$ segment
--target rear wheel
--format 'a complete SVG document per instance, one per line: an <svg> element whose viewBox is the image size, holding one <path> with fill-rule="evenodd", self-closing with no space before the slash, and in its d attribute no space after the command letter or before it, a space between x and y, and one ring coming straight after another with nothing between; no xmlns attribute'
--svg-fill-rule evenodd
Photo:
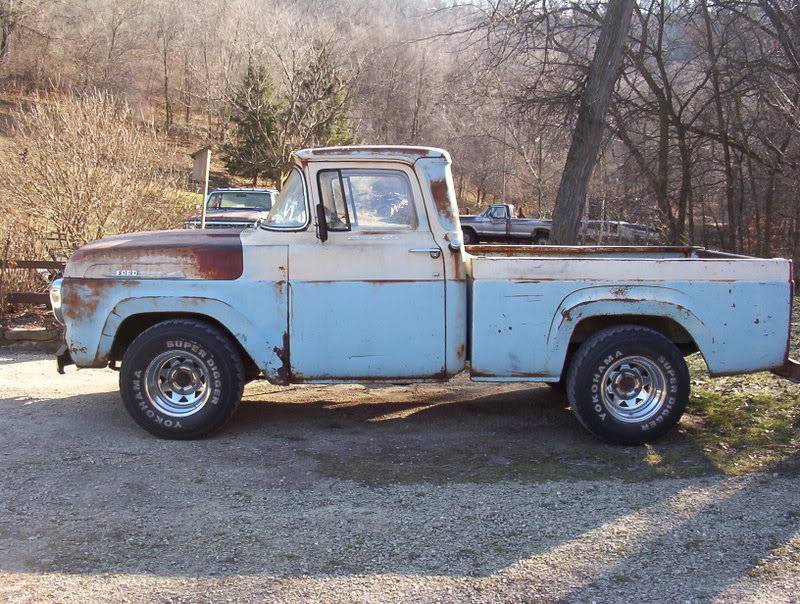
<svg viewBox="0 0 800 604"><path fill-rule="evenodd" d="M473 245L479 242L477 235L474 230L468 228L462 230L463 236L463 241L465 245Z"/></svg>
<svg viewBox="0 0 800 604"><path fill-rule="evenodd" d="M533 245L544 245L548 243L549 239L549 234L543 232L533 233L532 240Z"/></svg>
<svg viewBox="0 0 800 604"><path fill-rule="evenodd" d="M140 334L126 350L120 372L120 390L127 411L140 426L156 436L175 439L200 438L222 427L234 413L241 399L245 378L242 360L234 344L222 331L204 322L193 320L169 320L151 327Z"/></svg>
<svg viewBox="0 0 800 604"><path fill-rule="evenodd" d="M642 444L660 438L677 424L685 409L689 395L689 374L684 358L676 346L661 334L651 329L637 326L619 326L600 331L585 341L577 351L570 365L567 376L567 395L574 412L582 424L595 435L607 441L623 444Z"/></svg>

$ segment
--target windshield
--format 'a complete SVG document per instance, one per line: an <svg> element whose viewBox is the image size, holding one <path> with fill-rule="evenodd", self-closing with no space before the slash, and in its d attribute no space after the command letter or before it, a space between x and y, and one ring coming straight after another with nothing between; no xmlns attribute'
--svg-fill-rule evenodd
<svg viewBox="0 0 800 604"><path fill-rule="evenodd" d="M269 210L272 206L272 195L266 191L225 191L213 193L209 198L208 205L208 209L252 209Z"/></svg>
<svg viewBox="0 0 800 604"><path fill-rule="evenodd" d="M306 205L305 189L302 174L295 168L284 183L283 187L267 217L261 223L263 227L280 229L293 228L301 228L305 226L308 220Z"/></svg>

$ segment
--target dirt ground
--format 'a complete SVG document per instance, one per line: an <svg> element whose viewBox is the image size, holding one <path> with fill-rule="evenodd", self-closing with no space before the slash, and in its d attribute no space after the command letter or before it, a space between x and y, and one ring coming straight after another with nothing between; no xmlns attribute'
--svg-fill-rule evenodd
<svg viewBox="0 0 800 604"><path fill-rule="evenodd" d="M448 385L372 388L352 386L274 388L262 382L248 385L245 405L221 434L200 442L173 442L154 439L128 419L117 393L117 374L109 370L88 370L57 376L53 359L44 355L0 350L0 600L15 602L159 601L164 602L274 601L279 602L493 602L800 601L800 481L794 456L759 473L726 476L691 434L691 416L669 439L652 447L613 447L597 442L580 428L561 397L545 386L479 385L460 378Z"/></svg>

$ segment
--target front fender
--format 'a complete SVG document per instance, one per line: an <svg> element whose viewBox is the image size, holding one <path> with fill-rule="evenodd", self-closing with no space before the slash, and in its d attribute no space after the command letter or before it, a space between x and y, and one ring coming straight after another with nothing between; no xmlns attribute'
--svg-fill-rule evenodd
<svg viewBox="0 0 800 604"><path fill-rule="evenodd" d="M704 355L714 358L714 341L705 325L691 309L691 301L685 293L669 287L653 286L623 285L619 286L596 286L579 289L563 299L552 319L547 338L547 348L549 355L547 364L556 374L560 374L564 366L569 343L578 323L588 318L600 316L644 316L670 319L685 329Z"/></svg>
<svg viewBox="0 0 800 604"><path fill-rule="evenodd" d="M288 375L288 299L285 281L178 282L65 279L67 343L78 367L103 367L108 363L110 351L120 326L127 319L137 315L153 314L209 317L223 325L237 340L270 381L285 382Z"/></svg>

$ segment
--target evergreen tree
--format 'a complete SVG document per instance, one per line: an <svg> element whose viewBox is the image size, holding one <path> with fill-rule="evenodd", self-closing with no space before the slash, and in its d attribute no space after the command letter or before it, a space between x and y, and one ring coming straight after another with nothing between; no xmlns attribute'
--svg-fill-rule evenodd
<svg viewBox="0 0 800 604"><path fill-rule="evenodd" d="M298 73L299 84L297 98L299 110L295 116L295 130L303 146L326 146L352 144L354 138L352 125L347 115L347 98L344 81L328 48L323 46L317 46L310 60Z"/></svg>
<svg viewBox="0 0 800 604"><path fill-rule="evenodd" d="M232 100L233 112L231 119L233 126L230 138L222 147L222 158L229 173L252 178L253 186L257 184L259 176L266 177L273 177L273 148L276 126L277 108L274 101L274 85L264 65L256 65L250 60L244 77Z"/></svg>

